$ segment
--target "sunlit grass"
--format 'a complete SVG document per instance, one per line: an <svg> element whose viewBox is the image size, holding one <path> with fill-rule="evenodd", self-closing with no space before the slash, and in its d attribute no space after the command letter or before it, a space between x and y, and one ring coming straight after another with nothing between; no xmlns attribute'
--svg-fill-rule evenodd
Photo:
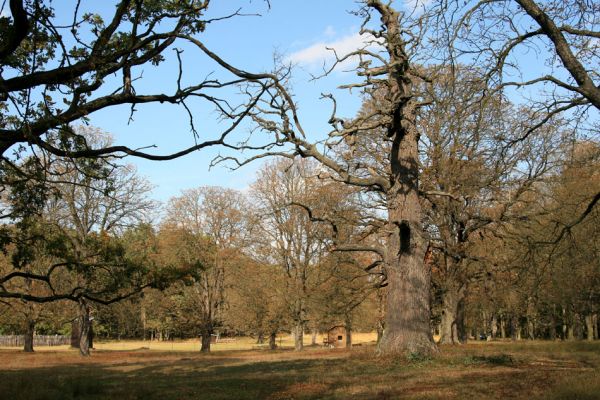
<svg viewBox="0 0 600 400"><path fill-rule="evenodd" d="M200 347L200 338L196 339L167 341L134 340L112 341L103 341L95 340L94 345L95 350L104 350L127 351L136 350L171 351L184 352L199 351ZM215 343L211 345L211 351L253 350L267 347L265 342L262 346L257 344L255 338L245 337L238 337L234 338L225 338L225 340L219 343ZM362 345L375 342L376 338L376 333L353 333L353 343L357 345ZM284 348L292 348L294 344L293 338L289 335L280 335L277 339L277 345ZM71 348L67 345L63 346L40 346L35 348L35 351L66 351ZM312 335L304 335L304 346L311 346L312 340ZM316 341L317 345L322 345L323 341L323 335L319 334ZM0 347L0 349L9 349L5 347Z"/></svg>

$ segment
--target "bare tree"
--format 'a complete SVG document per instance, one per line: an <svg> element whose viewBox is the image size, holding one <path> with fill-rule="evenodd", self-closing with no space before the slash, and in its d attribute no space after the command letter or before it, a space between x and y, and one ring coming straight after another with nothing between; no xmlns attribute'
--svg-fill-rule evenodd
<svg viewBox="0 0 600 400"><path fill-rule="evenodd" d="M246 81L260 82L264 77L257 75L218 80L207 71L206 76L187 84L184 50L196 50L210 58L214 55L198 39L209 25L224 19L247 15L238 10L228 15L211 18L206 16L211 2L207 0L163 1L119 0L113 2L114 12L104 14L84 12L85 5L80 0L73 2L71 19L55 15L54 4L41 0L3 2L0 29L0 151L2 155L2 168L19 168L13 161L28 151L40 157L46 152L58 156L71 158L133 155L153 160L169 160L215 145L225 145L230 135L247 115L257 99L245 92L227 99L218 95L219 90L234 87ZM143 144L140 148L109 144L94 147L86 144L85 139L73 128L72 123L85 122L87 117L97 111L120 105L130 105L132 119L137 107L148 103L162 103L180 106L189 115L191 131L195 140L193 145L171 154L158 155L147 152L152 143ZM179 65L179 72L172 75L171 87L144 94L142 69L159 67L172 56ZM219 132L199 132L194 121L199 116L194 107L203 102L213 106L231 123ZM84 146L73 146L80 141Z"/></svg>
<svg viewBox="0 0 600 400"><path fill-rule="evenodd" d="M368 42L365 47L349 54L337 57L334 67L349 59L359 58L357 73L365 81L347 85L346 89L360 90L367 97L385 93L381 108L351 121L342 119L336 115L335 98L329 94L324 97L333 101L334 109L329 122L332 128L326 140L317 144L310 141L304 129L294 100L285 86L288 71L284 69L271 76L274 86L267 101L260 103L253 117L260 128L271 135L274 140L264 147L267 151L245 160L236 160L239 165L270 155L313 158L323 166L323 174L333 179L369 191L382 200L384 208L383 223L378 223L386 242L383 246L344 246L346 250L369 250L379 255L385 264L388 283L385 332L380 344L380 351L384 353L405 352L429 353L435 350L430 328L430 303L429 298L430 272L423 262L427 243L423 230L419 186L419 158L418 149L419 133L416 126L416 115L421 105L414 89L417 82L427 80L415 60L421 53L426 15L418 16L397 11L390 5L378 0L366 0L357 13L366 20L361 29ZM381 173L363 164L350 153L348 158L340 158L329 149L345 142L350 146L366 131L378 129L375 144L390 143L385 158L389 161ZM377 14L380 22L376 29L371 29L369 24L372 14ZM231 67L221 60L221 64L241 77L248 74ZM285 144L291 145L291 149L278 149Z"/></svg>
<svg viewBox="0 0 600 400"><path fill-rule="evenodd" d="M241 193L234 190L216 187L203 187L184 191L181 196L170 199L162 232L164 237L170 236L169 241L164 250L171 262L177 264L182 263L192 281L191 287L187 288L183 284L181 302L189 316L185 317L200 328L202 340L201 351L206 352L210 351L211 336L222 323L226 304L225 292L229 279L229 270L236 261L246 232L245 200Z"/></svg>
<svg viewBox="0 0 600 400"><path fill-rule="evenodd" d="M559 150L569 135L555 123L539 128L540 134L517 142L509 148L502 146L506 141L522 137L523 117L534 113L529 107L513 105L501 95L489 96L485 78L476 70L462 65L451 68L437 68L433 82L424 88L424 94L430 101L419 123L424 151L421 158L422 170L422 191L426 193L447 192L448 196L426 195L427 230L431 239L430 248L436 256L435 280L441 292L441 343L457 343L466 340L464 313L469 284L486 277L486 270L494 261L478 251L478 242L491 231L497 231L501 225L522 218L523 205L538 189L539 185L559 168Z"/></svg>
<svg viewBox="0 0 600 400"><path fill-rule="evenodd" d="M476 66L485 73L491 91L498 91L528 103L534 112L522 124L526 127L520 137L509 140L504 145L509 146L534 134L543 126L559 117L582 135L587 134L591 137L597 137L599 128L598 119L600 108L600 77L597 66L600 61L600 7L597 2L584 0L553 0L543 2L532 0L468 1L440 0L432 4L432 10L444 18L439 18L439 42L447 45L447 57L453 63L462 63ZM589 209L593 208L600 199L600 192L596 191L589 199ZM582 214L581 219L586 217L589 212Z"/></svg>
<svg viewBox="0 0 600 400"><path fill-rule="evenodd" d="M299 204L311 206L317 205L319 201L319 188L322 184L317 176L316 165L308 160L298 159L294 161L282 160L265 165L258 175L257 179L252 187L252 197L257 209L256 223L253 229L257 239L257 255L266 263L282 269L285 273L284 281L288 314L294 325L295 350L303 350L303 336L308 316L309 301L322 281L319 264L329 246L325 227L312 223L309 216Z"/></svg>

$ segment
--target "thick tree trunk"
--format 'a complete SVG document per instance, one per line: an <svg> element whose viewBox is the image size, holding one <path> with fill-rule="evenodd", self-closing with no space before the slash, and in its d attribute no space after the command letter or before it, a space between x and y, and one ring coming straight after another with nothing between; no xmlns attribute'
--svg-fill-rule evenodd
<svg viewBox="0 0 600 400"><path fill-rule="evenodd" d="M500 326L501 338L504 339L507 337L506 334L506 321L504 316L501 316L500 321Z"/></svg>
<svg viewBox="0 0 600 400"><path fill-rule="evenodd" d="M277 348L276 339L277 332L271 332L271 334L269 336L269 348L270 350L274 350Z"/></svg>
<svg viewBox="0 0 600 400"><path fill-rule="evenodd" d="M511 338L513 341L520 340L521 338L521 330L519 322L519 318L515 315L514 314L511 318Z"/></svg>
<svg viewBox="0 0 600 400"><path fill-rule="evenodd" d="M456 344L463 343L466 337L464 319L464 301L465 291L464 286L458 286L461 284L450 284L442 296L442 315L440 327L440 344Z"/></svg>
<svg viewBox="0 0 600 400"><path fill-rule="evenodd" d="M378 308L377 306L378 317L376 322L377 340L378 347L383 337L385 324L385 304L386 294L382 288L377 290L377 294Z"/></svg>
<svg viewBox="0 0 600 400"><path fill-rule="evenodd" d="M569 324L567 316L567 312L565 307L562 307L562 339L564 340L568 340L569 338Z"/></svg>
<svg viewBox="0 0 600 400"><path fill-rule="evenodd" d="M302 351L303 349L303 333L304 335L303 322L301 321L296 321L296 324L294 328L294 347L295 351Z"/></svg>
<svg viewBox="0 0 600 400"><path fill-rule="evenodd" d="M345 320L346 340L346 348L352 349L352 322L351 320L348 316Z"/></svg>
<svg viewBox="0 0 600 400"><path fill-rule="evenodd" d="M589 314L585 316L586 336L587 340L592 341L594 340L594 332L593 315Z"/></svg>
<svg viewBox="0 0 600 400"><path fill-rule="evenodd" d="M317 344L317 335L318 333L316 328L314 326L311 333L311 344L312 346L316 346Z"/></svg>
<svg viewBox="0 0 600 400"><path fill-rule="evenodd" d="M95 335L93 322L90 318L89 333L88 332L89 343L89 347L90 349L94 349L94 341Z"/></svg>
<svg viewBox="0 0 600 400"><path fill-rule="evenodd" d="M203 330L201 333L201 347L200 351L204 353L206 353L210 352L211 348L211 344L212 330Z"/></svg>
<svg viewBox="0 0 600 400"><path fill-rule="evenodd" d="M550 317L549 337L550 340L556 340L557 336L557 324L555 316L553 312Z"/></svg>
<svg viewBox="0 0 600 400"><path fill-rule="evenodd" d="M582 323L580 314L574 312L573 317L573 332L574 338L578 340L582 340L584 335L583 332L584 328Z"/></svg>
<svg viewBox="0 0 600 400"><path fill-rule="evenodd" d="M27 318L25 326L24 343L24 352L34 352L34 344L33 342L34 338L35 326L35 322L32 318Z"/></svg>
<svg viewBox="0 0 600 400"><path fill-rule="evenodd" d="M528 299L527 314L527 335L528 339L533 340L535 339L535 305L532 299Z"/></svg>
<svg viewBox="0 0 600 400"><path fill-rule="evenodd" d="M81 331L80 325L79 322L79 318L75 318L71 323L71 338L70 340L71 348L76 349L80 348L79 347L79 339Z"/></svg>
<svg viewBox="0 0 600 400"><path fill-rule="evenodd" d="M498 325L497 316L494 312L491 317L490 326L490 333L489 340L494 340L497 338L498 330Z"/></svg>
<svg viewBox="0 0 600 400"><path fill-rule="evenodd" d="M575 332L573 324L569 324L571 325L567 325L567 326L566 340L573 341L571 340L575 340Z"/></svg>
<svg viewBox="0 0 600 400"><path fill-rule="evenodd" d="M391 157L391 167L394 184L387 192L388 212L388 236L386 252L387 294L385 331L379 345L379 351L384 354L403 353L429 354L437 350L431 333L430 322L430 270L424 261L426 245L423 235L422 215L418 192L418 136L414 127L414 110L403 109L407 124L395 129Z"/></svg>
<svg viewBox="0 0 600 400"><path fill-rule="evenodd" d="M468 339L468 335L467 328L465 320L466 308L465 304L466 300L464 294L459 302L457 311L457 328L458 338L461 343L466 343Z"/></svg>
<svg viewBox="0 0 600 400"><path fill-rule="evenodd" d="M527 336L529 340L534 340L535 338L535 325L532 319L530 318L528 318L527 323Z"/></svg>
<svg viewBox="0 0 600 400"><path fill-rule="evenodd" d="M410 63L400 25L400 14L390 6L377 2L369 5L377 9L380 14L380 19L386 30L386 45L389 58L389 69L387 77L386 112L390 118L386 128L386 134L391 142L389 158L390 174L385 188L388 216L388 234L385 252L385 265L387 277L387 300L385 330L379 345L379 352L383 354L410 353L427 354L437 351L430 329L430 271L424 260L426 247L422 223L422 214L419 195L419 154L418 150L419 136L416 126L416 101L413 97L414 91L409 73Z"/></svg>
<svg viewBox="0 0 600 400"><path fill-rule="evenodd" d="M146 340L147 326L147 320L146 307L143 299L144 297L142 291L141 298L140 313L140 317L142 328L142 340L144 341Z"/></svg>
<svg viewBox="0 0 600 400"><path fill-rule="evenodd" d="M456 324L456 319L458 304L458 300L455 293L451 293L448 291L442 295L442 311L440 327L440 344L453 344L458 343L458 334Z"/></svg>
<svg viewBox="0 0 600 400"><path fill-rule="evenodd" d="M81 298L79 301L79 323L80 327L79 342L79 351L82 356L90 356L90 333L91 329L90 310L86 300Z"/></svg>
<svg viewBox="0 0 600 400"><path fill-rule="evenodd" d="M388 284L388 297L385 329L379 345L379 351L384 354L397 353L403 353L408 354L412 353L427 354L434 352L436 348L431 334L429 316L429 273L423 269L423 262L414 256L402 258L400 265L392 266L387 270Z"/></svg>
<svg viewBox="0 0 600 400"><path fill-rule="evenodd" d="M593 321L594 335L594 339L597 340L599 339L599 335L598 328L599 327L598 320L598 316L597 314L593 314L593 318L592 316Z"/></svg>
<svg viewBox="0 0 600 400"><path fill-rule="evenodd" d="M376 342L379 347L379 345L383 337L384 331L383 324L379 323L378 322L377 329L377 337Z"/></svg>
<svg viewBox="0 0 600 400"><path fill-rule="evenodd" d="M385 328L383 336L379 344L379 351L384 354L397 353L408 354L412 353L427 354L436 351L430 327L430 300L429 296L430 282L430 272L424 262L425 246L421 224L421 212L416 190L405 189L390 201L391 194L388 194L390 223L389 227L390 233L387 248L387 261L386 270L388 283Z"/></svg>

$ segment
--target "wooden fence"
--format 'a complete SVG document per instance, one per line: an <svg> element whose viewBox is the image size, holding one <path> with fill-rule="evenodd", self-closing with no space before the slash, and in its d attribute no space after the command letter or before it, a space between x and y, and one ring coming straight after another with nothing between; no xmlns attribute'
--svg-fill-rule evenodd
<svg viewBox="0 0 600 400"><path fill-rule="evenodd" d="M70 336L58 335L34 335L34 346L49 346L70 345ZM4 335L0 337L0 347L24 347L24 335Z"/></svg>

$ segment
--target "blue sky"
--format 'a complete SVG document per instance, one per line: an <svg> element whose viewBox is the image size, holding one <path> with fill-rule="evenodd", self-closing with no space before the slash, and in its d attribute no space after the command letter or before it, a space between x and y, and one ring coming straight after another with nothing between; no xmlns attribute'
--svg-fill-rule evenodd
<svg viewBox="0 0 600 400"><path fill-rule="evenodd" d="M310 73L316 73L331 57L324 47L333 46L341 52L357 49L364 40L357 34L361 20L347 11L357 9L356 2L348 0L304 1L271 0L271 10L260 0L215 1L209 16L227 15L241 7L243 12L263 14L259 16L238 17L213 24L200 37L207 46L233 65L252 72L269 71L273 66L273 57L275 53L296 64L293 83L293 89L299 103L303 123L313 137L322 136L328 127L326 122L330 114L330 103L319 99L321 92L335 92L335 86L354 78L352 74L336 71L330 78L310 83ZM118 144L126 144L134 147L157 145L152 151L163 154L178 150L193 144L194 138L190 131L187 115L181 107L162 104L137 106L133 122L129 123L129 107L116 107L91 115L91 124L111 133ZM128 158L127 162L136 165L140 174L146 177L155 186L153 197L164 202L184 189L205 185L219 185L243 190L253 181L255 172L260 166L260 161L236 171L221 167L209 168L210 161L218 154L223 153L223 149L215 148L201 151L173 161L157 162ZM155 91L159 88L172 92L173 78L177 73L174 53L166 53L171 59L157 69L145 66L138 90ZM189 83L212 72L219 73L219 68L199 56L196 50L186 47L184 55L185 68L184 77ZM217 115L212 108L193 103L195 122L201 137L209 137L218 131ZM361 104L358 96L341 95L340 115L351 117ZM248 128L242 127L241 135L245 134Z"/></svg>
<svg viewBox="0 0 600 400"><path fill-rule="evenodd" d="M292 85L304 127L310 138L321 138L328 130L327 121L331 113L330 102L318 99L322 93L334 93L338 100L338 116L353 117L360 105L360 98L356 92L352 95L336 90L336 86L356 80L355 76L340 69L326 79L311 82L309 74L318 72L324 63L332 62L332 55L324 48L333 46L341 55L362 46L365 39L357 35L362 19L348 12L360 6L353 0L270 0L271 9L264 0L213 0L206 19L228 15L240 8L245 13L262 15L238 17L209 24L205 32L198 36L208 48L236 67L253 72L270 71L273 67L273 54L279 54L285 61L295 63ZM128 106L114 107L90 115L90 123L112 134L116 143L134 148L157 146L147 151L159 154L168 154L194 145L194 137L190 130L188 116L182 107L165 104L136 105L136 111L130 123ZM253 181L260 162L233 171L221 166L209 170L210 161L219 154L229 154L221 148L209 148L169 162L159 162L127 157L127 162L136 165L140 175L145 176L155 187L152 197L163 202L185 189L206 185L218 185L243 190ZM174 93L178 67L174 51L170 49L166 53L167 60L158 67L146 66L133 72L134 76L144 76L135 85L138 94L161 93ZM175 46L184 50L184 82L196 83L212 73L221 77L222 70L192 47L182 43ZM223 128L213 107L192 101L190 105L201 140L214 138ZM114 1L84 0L81 12L96 12L109 19L114 8ZM74 0L54 0L57 17L67 23L72 17ZM524 69L538 74L540 67L532 54L517 54L521 61L531 59L530 67L526 61ZM416 3L427 4L430 0L397 0L395 6L399 8L412 8ZM248 126L241 126L238 139L248 134Z"/></svg>

